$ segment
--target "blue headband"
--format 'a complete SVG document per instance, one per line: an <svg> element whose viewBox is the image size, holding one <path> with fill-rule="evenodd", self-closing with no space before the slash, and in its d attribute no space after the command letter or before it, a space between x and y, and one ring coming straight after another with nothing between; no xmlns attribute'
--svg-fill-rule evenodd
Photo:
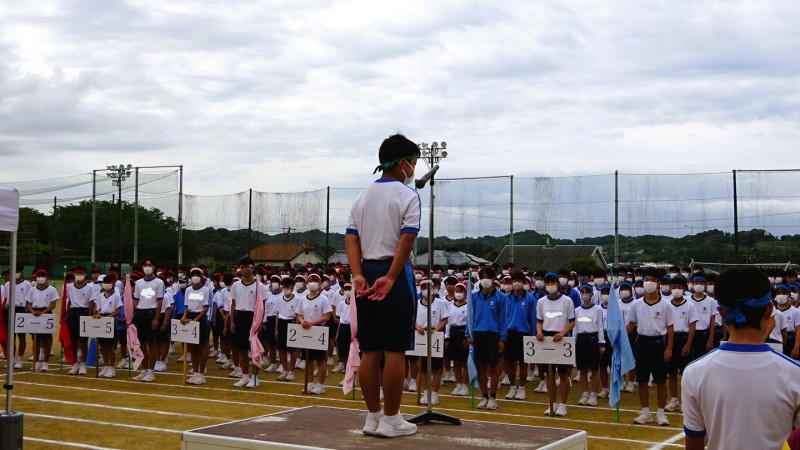
<svg viewBox="0 0 800 450"><path fill-rule="evenodd" d="M743 313L743 309L753 309L767 307L771 302L771 293L767 292L765 295L757 299L737 299L734 307L729 307L721 303L718 303L719 308L726 312L727 316L725 319L725 323L729 325L734 324L743 324L746 322L746 318Z"/></svg>

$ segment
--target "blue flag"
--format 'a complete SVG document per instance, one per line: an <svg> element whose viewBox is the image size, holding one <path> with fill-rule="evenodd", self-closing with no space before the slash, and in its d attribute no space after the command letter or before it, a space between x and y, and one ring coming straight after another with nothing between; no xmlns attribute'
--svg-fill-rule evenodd
<svg viewBox="0 0 800 450"><path fill-rule="evenodd" d="M472 327L474 323L474 311L472 301L472 293L473 289L472 282L472 274L470 270L468 273L468 283L467 292L468 304L467 302L468 310L467 333L472 339ZM473 357L474 349L472 344L470 344L467 362L468 369L469 383L476 388L479 388L478 373Z"/></svg>
<svg viewBox="0 0 800 450"><path fill-rule="evenodd" d="M625 325L619 305L618 291L612 285L609 297L607 314L608 326L608 336L609 342L613 348L611 364L611 376L609 398L609 404L613 407L619 403L620 397L620 390L624 375L635 367L635 360L630 345Z"/></svg>

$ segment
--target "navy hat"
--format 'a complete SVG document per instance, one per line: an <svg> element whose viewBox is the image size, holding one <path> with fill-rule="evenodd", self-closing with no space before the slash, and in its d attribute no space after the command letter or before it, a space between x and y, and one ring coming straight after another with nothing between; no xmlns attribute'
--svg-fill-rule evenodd
<svg viewBox="0 0 800 450"><path fill-rule="evenodd" d="M775 289L783 289L787 291L788 292L791 290L789 286L785 284L778 284Z"/></svg>
<svg viewBox="0 0 800 450"><path fill-rule="evenodd" d="M625 281L621 283L620 282L619 288L627 287L631 289L632 291L633 287L630 282Z"/></svg>
<svg viewBox="0 0 800 450"><path fill-rule="evenodd" d="M593 287L587 284L580 286L579 290L582 291L584 290L593 291Z"/></svg>
<svg viewBox="0 0 800 450"><path fill-rule="evenodd" d="M553 279L557 281L558 281L559 277L560 276L556 273L552 272L548 272L544 277L545 280L549 279Z"/></svg>
<svg viewBox="0 0 800 450"><path fill-rule="evenodd" d="M691 280L692 282L697 281L702 281L703 283L707 283L707 280L703 274L699 273L691 277Z"/></svg>

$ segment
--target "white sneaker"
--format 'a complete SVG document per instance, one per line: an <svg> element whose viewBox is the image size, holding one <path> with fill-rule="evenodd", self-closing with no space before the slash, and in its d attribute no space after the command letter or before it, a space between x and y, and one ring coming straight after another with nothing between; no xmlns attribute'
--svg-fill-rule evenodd
<svg viewBox="0 0 800 450"><path fill-rule="evenodd" d="M294 372L288 372L285 379L287 381L293 381L295 380L295 376Z"/></svg>
<svg viewBox="0 0 800 450"><path fill-rule="evenodd" d="M624 387L623 391L626 392L631 393L635 392L636 386L634 386L634 383L630 382L629 381L625 387Z"/></svg>
<svg viewBox="0 0 800 450"><path fill-rule="evenodd" d="M39 372L47 372L49 369L49 363L45 362L42 362L40 368Z"/></svg>
<svg viewBox="0 0 800 450"><path fill-rule="evenodd" d="M548 393L547 384L544 380L542 380L534 391L540 393Z"/></svg>
<svg viewBox="0 0 800 450"><path fill-rule="evenodd" d="M491 397L488 400L486 407L487 410L496 410L497 408L497 402L495 398Z"/></svg>
<svg viewBox="0 0 800 450"><path fill-rule="evenodd" d="M306 364L305 360L300 360L296 362L295 367L297 369L301 370L305 370L306 366Z"/></svg>
<svg viewBox="0 0 800 450"><path fill-rule="evenodd" d="M673 399L665 406L665 410L670 412L679 411L681 406L679 401L677 399Z"/></svg>
<svg viewBox="0 0 800 450"><path fill-rule="evenodd" d="M590 406L596 406L597 404L597 394L593 392L589 394L589 396L588 400L586 404Z"/></svg>
<svg viewBox="0 0 800 450"><path fill-rule="evenodd" d="M656 421L659 426L669 426L669 421L666 415L664 414L657 414L656 417Z"/></svg>
<svg viewBox="0 0 800 450"><path fill-rule="evenodd" d="M510 385L510 383L508 375L506 373L500 383L500 385Z"/></svg>
<svg viewBox="0 0 800 450"><path fill-rule="evenodd" d="M321 395L325 393L326 391L323 384L315 384L317 385L313 388L314 390L314 392L313 393L317 395ZM382 390L381 388L381 392L382 394Z"/></svg>
<svg viewBox="0 0 800 450"><path fill-rule="evenodd" d="M546 411L545 409L544 415L549 416L551 415L551 411L549 407Z"/></svg>
<svg viewBox="0 0 800 450"><path fill-rule="evenodd" d="M422 405L427 405L427 392L428 391L424 390L421 395L420 398L419 403Z"/></svg>
<svg viewBox="0 0 800 450"><path fill-rule="evenodd" d="M235 368L228 376L228 377L233 378L242 378L242 372L241 368Z"/></svg>
<svg viewBox="0 0 800 450"><path fill-rule="evenodd" d="M409 392L417 392L417 385L416 380L412 379L409 383L409 387L408 388Z"/></svg>
<svg viewBox="0 0 800 450"><path fill-rule="evenodd" d="M398 413L398 415L391 417L384 416L380 418L378 426L375 431L375 435L389 438L393 437L413 435L417 432L417 426L414 424L407 421Z"/></svg>
<svg viewBox="0 0 800 450"><path fill-rule="evenodd" d="M334 373L343 373L345 370L343 363L339 363L332 371Z"/></svg>
<svg viewBox="0 0 800 450"><path fill-rule="evenodd" d="M517 392L518 388L516 387L511 387L505 397L505 399L510 400L515 399Z"/></svg>
<svg viewBox="0 0 800 450"><path fill-rule="evenodd" d="M431 405L435 405L439 404L439 397L437 392L433 392L431 395Z"/></svg>
<svg viewBox="0 0 800 450"><path fill-rule="evenodd" d="M133 381L142 381L146 374L144 370L143 369L140 373L132 378Z"/></svg>
<svg viewBox="0 0 800 450"><path fill-rule="evenodd" d="M103 376L105 378L114 378L115 376L115 369L112 367L108 367L108 369Z"/></svg>
<svg viewBox="0 0 800 450"><path fill-rule="evenodd" d="M526 379L527 382L533 382L535 379L536 374L532 371L528 372Z"/></svg>
<svg viewBox="0 0 800 450"><path fill-rule="evenodd" d="M650 413L646 413L642 412L632 421L636 424L643 424L652 423L653 421L652 415Z"/></svg>
<svg viewBox="0 0 800 450"><path fill-rule="evenodd" d="M272 373L276 372L277 368L278 368L277 364L273 364L275 363L271 364L264 370L268 373Z"/></svg>
<svg viewBox="0 0 800 450"><path fill-rule="evenodd" d="M234 387L243 387L247 385L249 381L249 375L248 377L244 377L243 375L242 379L241 379L234 384Z"/></svg>
<svg viewBox="0 0 800 450"><path fill-rule="evenodd" d="M285 381L288 374L288 372L281 372L279 376L277 377L277 381Z"/></svg>
<svg viewBox="0 0 800 450"><path fill-rule="evenodd" d="M383 415L382 411L377 413L368 413L362 432L365 435L374 436L379 424L380 419Z"/></svg>
<svg viewBox="0 0 800 450"><path fill-rule="evenodd" d="M128 367L128 360L127 358L123 358L117 365L116 368L121 369L127 369Z"/></svg>
<svg viewBox="0 0 800 450"><path fill-rule="evenodd" d="M199 374L196 373L187 379L186 384L196 385L199 384L197 379Z"/></svg>
<svg viewBox="0 0 800 450"><path fill-rule="evenodd" d="M16 369L22 369L23 367L23 363L21 359L22 358L17 358L14 363L13 368Z"/></svg>
<svg viewBox="0 0 800 450"><path fill-rule="evenodd" d="M228 359L228 360L224 362L221 368L225 370L232 369L234 366L234 364L232 360Z"/></svg>
<svg viewBox="0 0 800 450"><path fill-rule="evenodd" d="M109 366L105 366L99 371L98 376L99 378L103 378L105 377L105 373L111 368Z"/></svg>
<svg viewBox="0 0 800 450"><path fill-rule="evenodd" d="M177 360L177 362L184 362L184 357L181 355Z"/></svg>
<svg viewBox="0 0 800 450"><path fill-rule="evenodd" d="M567 409L566 404L561 403L563 404L559 404L557 408L556 406L555 414L556 416L560 416L562 417L567 415Z"/></svg>
<svg viewBox="0 0 800 450"><path fill-rule="evenodd" d="M209 358L216 358L220 354L219 350L215 349L211 351L209 355Z"/></svg>
<svg viewBox="0 0 800 450"><path fill-rule="evenodd" d="M580 380L580 375L579 373L571 380L574 382L579 382Z"/></svg>
<svg viewBox="0 0 800 450"><path fill-rule="evenodd" d="M577 403L578 405L582 405L582 406L586 405L588 401L589 395L588 393L584 392L581 396Z"/></svg>
<svg viewBox="0 0 800 450"><path fill-rule="evenodd" d="M462 384L461 395L462 396L466 396L470 395L469 391L469 387L465 384L463 386Z"/></svg>
<svg viewBox="0 0 800 450"><path fill-rule="evenodd" d="M77 375L79 370L80 365L78 363L74 363L68 373L68 375Z"/></svg>
<svg viewBox="0 0 800 450"><path fill-rule="evenodd" d="M555 380L555 385L556 387L560 387L561 383L560 375L559 377L556 372L557 379L556 377Z"/></svg>
<svg viewBox="0 0 800 450"><path fill-rule="evenodd" d="M250 379L245 386L245 388L248 388L253 389L259 386L259 383L256 377L255 376L251 378Z"/></svg>
<svg viewBox="0 0 800 450"><path fill-rule="evenodd" d="M225 360L226 362L227 360L224 355L225 354L221 354L216 358L215 362L219 364L224 364Z"/></svg>
<svg viewBox="0 0 800 450"><path fill-rule="evenodd" d="M409 380L407 379L404 380L403 390L408 390L409 386Z"/></svg>
<svg viewBox="0 0 800 450"><path fill-rule="evenodd" d="M42 363L40 362L36 362L34 365L34 372L39 373L37 372L41 372Z"/></svg>
<svg viewBox="0 0 800 450"><path fill-rule="evenodd" d="M459 396L463 395L461 393L462 385L456 385L456 386L453 391L452 390L451 396Z"/></svg>
<svg viewBox="0 0 800 450"><path fill-rule="evenodd" d="M608 398L609 394L609 389L605 388L603 388L599 394L596 396L599 398L604 398L602 399Z"/></svg>
<svg viewBox="0 0 800 450"><path fill-rule="evenodd" d="M28 359L29 362L32 362L33 360L33 355L30 355Z"/></svg>
<svg viewBox="0 0 800 450"><path fill-rule="evenodd" d="M477 405L477 409L486 409L488 404L488 398L483 397Z"/></svg>
<svg viewBox="0 0 800 450"><path fill-rule="evenodd" d="M154 371L159 372L164 372L167 370L167 366L166 362L162 361L158 361L155 366L154 369Z"/></svg>
<svg viewBox="0 0 800 450"><path fill-rule="evenodd" d="M207 382L207 381L204 374L199 374L198 377L199 384L206 384Z"/></svg>
<svg viewBox="0 0 800 450"><path fill-rule="evenodd" d="M148 372L142 379L142 380L140 381L149 383L150 382L154 382L155 380L154 372Z"/></svg>
<svg viewBox="0 0 800 450"><path fill-rule="evenodd" d="M328 366L333 366L335 363L334 359L331 357L330 357L326 360Z"/></svg>
<svg viewBox="0 0 800 450"><path fill-rule="evenodd" d="M524 387L519 387L516 394L515 399L516 400L525 400L526 398L526 391Z"/></svg>

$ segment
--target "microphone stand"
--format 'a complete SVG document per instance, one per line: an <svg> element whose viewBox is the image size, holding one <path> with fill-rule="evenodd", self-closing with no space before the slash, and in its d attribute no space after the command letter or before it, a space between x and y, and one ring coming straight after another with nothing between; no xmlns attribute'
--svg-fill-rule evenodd
<svg viewBox="0 0 800 450"><path fill-rule="evenodd" d="M461 425L461 419L432 411L432 389L433 381L432 358L432 334L433 328L432 323L431 310L433 299L433 285L430 281L427 296L427 325L426 329L427 345L427 368L426 372L427 380L427 411L409 419L409 422L417 424L428 423L436 421L454 425ZM431 165L432 169L422 179L418 180L416 185L417 189L423 188L427 177L430 183L429 224L428 260L429 276L432 274L433 267L434 217L434 176L439 167L433 163L433 157L431 157Z"/></svg>

